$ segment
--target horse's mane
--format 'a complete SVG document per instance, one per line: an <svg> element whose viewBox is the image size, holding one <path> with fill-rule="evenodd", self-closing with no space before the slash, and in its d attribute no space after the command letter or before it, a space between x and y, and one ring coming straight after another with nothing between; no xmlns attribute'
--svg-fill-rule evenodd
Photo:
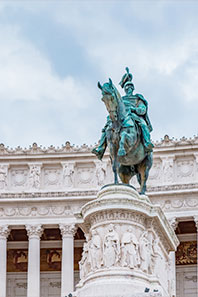
<svg viewBox="0 0 198 297"><path fill-rule="evenodd" d="M116 87L113 84L113 88L117 102L118 102L119 114L120 116L121 114L121 120L123 120L127 115L127 114L124 103L120 94Z"/></svg>

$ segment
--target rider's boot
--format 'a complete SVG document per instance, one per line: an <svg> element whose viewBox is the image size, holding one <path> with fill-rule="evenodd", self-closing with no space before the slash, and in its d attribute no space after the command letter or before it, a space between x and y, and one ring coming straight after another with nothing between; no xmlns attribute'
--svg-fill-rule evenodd
<svg viewBox="0 0 198 297"><path fill-rule="evenodd" d="M99 144L99 146L93 149L92 152L93 153L97 156L99 160L102 160L104 154L107 146L106 137L106 133L107 132L103 131Z"/></svg>
<svg viewBox="0 0 198 297"><path fill-rule="evenodd" d="M141 125L143 137L143 142L146 152L152 152L153 150L154 145L152 143L150 139L150 133L148 127L145 125Z"/></svg>
<svg viewBox="0 0 198 297"><path fill-rule="evenodd" d="M121 139L119 143L118 157L119 155L121 157L126 155L126 151L124 147L124 142L122 138Z"/></svg>
<svg viewBox="0 0 198 297"><path fill-rule="evenodd" d="M124 148L119 148L118 152L118 156L125 156L126 154L126 152Z"/></svg>

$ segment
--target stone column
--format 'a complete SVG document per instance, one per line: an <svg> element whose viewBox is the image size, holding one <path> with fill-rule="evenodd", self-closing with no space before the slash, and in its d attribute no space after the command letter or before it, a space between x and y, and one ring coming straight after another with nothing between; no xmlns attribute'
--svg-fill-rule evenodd
<svg viewBox="0 0 198 297"><path fill-rule="evenodd" d="M175 252L173 251L172 250L169 254L169 260L170 262L172 275L170 276L171 284L171 294L172 292L171 296L176 296L176 269ZM169 221L170 224L174 230L175 231L178 225L178 220L177 222L176 217L172 217L174 218L170 218Z"/></svg>
<svg viewBox="0 0 198 297"><path fill-rule="evenodd" d="M61 231L62 237L62 258L61 279L61 297L64 297L73 292L74 288L74 236L76 229L74 224L60 224L59 227Z"/></svg>
<svg viewBox="0 0 198 297"><path fill-rule="evenodd" d="M33 225L26 225L26 228L29 239L28 256L28 278L27 293L27 297L40 297L40 238L42 234L43 230L42 226L40 224L37 224Z"/></svg>
<svg viewBox="0 0 198 297"><path fill-rule="evenodd" d="M0 228L0 297L6 297L6 283L7 265L7 238L9 234L10 231L8 225L1 225Z"/></svg>

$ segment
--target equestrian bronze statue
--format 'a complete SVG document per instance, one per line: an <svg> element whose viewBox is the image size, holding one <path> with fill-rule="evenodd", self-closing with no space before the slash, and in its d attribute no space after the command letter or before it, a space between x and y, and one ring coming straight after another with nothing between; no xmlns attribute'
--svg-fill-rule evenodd
<svg viewBox="0 0 198 297"><path fill-rule="evenodd" d="M108 146L112 163L112 167L114 174L114 183L118 184L118 174L123 184L129 184L131 178L132 178L135 174L140 185L140 194L144 194L146 190L146 183L150 169L152 165L152 156L153 144L151 143L150 134L152 127L148 115L148 104L145 98L140 94L133 94L134 88L132 81L133 76L126 67L126 72L122 78L120 84L122 88L124 88L126 95L122 97L121 96L116 88L113 84L111 79L102 85L98 81L98 86L102 92L102 100L106 107L109 114L106 124L102 131L100 142L98 147L94 148L93 151L101 161L107 146Z"/></svg>

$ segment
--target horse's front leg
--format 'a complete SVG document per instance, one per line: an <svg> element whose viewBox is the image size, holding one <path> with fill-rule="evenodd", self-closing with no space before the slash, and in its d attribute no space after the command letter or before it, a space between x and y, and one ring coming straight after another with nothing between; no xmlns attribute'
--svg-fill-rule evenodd
<svg viewBox="0 0 198 297"><path fill-rule="evenodd" d="M128 147L132 147L136 141L135 136L131 131L132 130L127 129L127 130L122 131L120 137L119 147L118 156L125 156L127 153L125 148Z"/></svg>
<svg viewBox="0 0 198 297"><path fill-rule="evenodd" d="M118 156L122 156L126 155L125 145L127 133L124 131L122 131L120 137L119 148L118 152Z"/></svg>
<svg viewBox="0 0 198 297"><path fill-rule="evenodd" d="M117 156L115 156L113 160L113 165L112 163L113 166L112 167L114 174L114 183L117 184L118 184L118 175L117 168L118 170Z"/></svg>

